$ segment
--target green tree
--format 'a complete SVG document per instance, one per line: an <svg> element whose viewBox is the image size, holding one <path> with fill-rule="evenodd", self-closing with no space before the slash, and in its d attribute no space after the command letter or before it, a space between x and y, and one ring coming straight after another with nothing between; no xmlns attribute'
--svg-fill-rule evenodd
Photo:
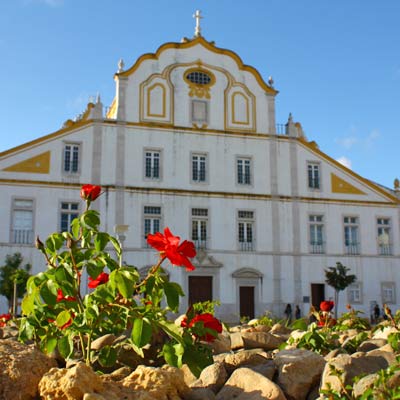
<svg viewBox="0 0 400 400"><path fill-rule="evenodd" d="M5 265L0 268L0 294L6 297L8 301L8 308L11 313L13 308L14 290L14 284L16 287L16 298L22 298L26 291L26 287L27 281L30 276L31 265L29 263L22 266L23 258L21 254L18 252L11 255L7 255L5 261Z"/></svg>
<svg viewBox="0 0 400 400"><path fill-rule="evenodd" d="M337 314L339 298L339 292L344 290L350 285L356 281L356 276L352 274L350 275L346 274L351 270L340 262L336 262L336 267L329 267L325 271L325 275L326 279L325 282L330 286L334 288L335 292L335 318L337 318Z"/></svg>

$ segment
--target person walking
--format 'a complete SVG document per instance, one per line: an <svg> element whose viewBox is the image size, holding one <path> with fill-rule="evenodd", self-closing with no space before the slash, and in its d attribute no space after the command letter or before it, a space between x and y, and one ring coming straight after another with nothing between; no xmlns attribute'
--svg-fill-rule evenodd
<svg viewBox="0 0 400 400"><path fill-rule="evenodd" d="M374 318L374 322L377 323L378 323L378 322L380 315L380 308L378 304L375 304L373 311Z"/></svg>
<svg viewBox="0 0 400 400"><path fill-rule="evenodd" d="M290 304L288 303L285 309L284 313L286 317L287 322L290 323L290 322L292 318L292 309Z"/></svg>
<svg viewBox="0 0 400 400"><path fill-rule="evenodd" d="M296 319L300 319L301 317L301 311L298 304L297 306L296 304L295 313L295 317Z"/></svg>

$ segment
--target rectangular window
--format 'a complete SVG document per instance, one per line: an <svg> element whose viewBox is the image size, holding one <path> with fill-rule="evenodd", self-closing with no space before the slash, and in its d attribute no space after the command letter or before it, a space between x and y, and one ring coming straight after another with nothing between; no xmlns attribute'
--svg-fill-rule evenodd
<svg viewBox="0 0 400 400"><path fill-rule="evenodd" d="M201 124L207 124L208 122L208 105L206 101L194 100L192 100L191 105L191 117L192 123Z"/></svg>
<svg viewBox="0 0 400 400"><path fill-rule="evenodd" d="M392 255L391 236L391 229L390 218L377 218L377 232L378 250L379 255Z"/></svg>
<svg viewBox="0 0 400 400"><path fill-rule="evenodd" d="M79 213L79 203L63 202L61 203L60 218L60 231L63 232L71 231L71 223L74 219L78 217Z"/></svg>
<svg viewBox="0 0 400 400"><path fill-rule="evenodd" d="M310 252L314 254L320 254L324 253L324 247L323 228L324 230L323 215L309 215L309 222Z"/></svg>
<svg viewBox="0 0 400 400"><path fill-rule="evenodd" d="M155 179L160 179L160 162L161 156L160 151L156 151L146 150L145 153L145 176L146 178Z"/></svg>
<svg viewBox="0 0 400 400"><path fill-rule="evenodd" d="M208 209L198 208L192 208L192 233L191 239L194 243L197 249L207 249L207 243L208 235L207 237L208 214Z"/></svg>
<svg viewBox="0 0 400 400"><path fill-rule="evenodd" d="M77 174L79 171L80 146L79 144L75 144L67 143L64 146L64 158L63 169L64 173Z"/></svg>
<svg viewBox="0 0 400 400"><path fill-rule="evenodd" d="M33 244L33 200L29 199L13 199L12 219L11 240L12 243L21 244Z"/></svg>
<svg viewBox="0 0 400 400"><path fill-rule="evenodd" d="M238 158L237 161L237 183L239 184L246 185L250 185L251 183L251 159L247 158Z"/></svg>
<svg viewBox="0 0 400 400"><path fill-rule="evenodd" d="M205 182L206 180L206 164L207 156L203 154L193 154L192 157L192 181L197 182Z"/></svg>
<svg viewBox="0 0 400 400"><path fill-rule="evenodd" d="M346 254L351 255L356 255L360 253L359 238L359 233L358 218L354 217L346 216L344 219L344 238L345 250Z"/></svg>
<svg viewBox="0 0 400 400"><path fill-rule="evenodd" d="M239 249L242 251L254 251L254 211L238 211L238 239Z"/></svg>
<svg viewBox="0 0 400 400"><path fill-rule="evenodd" d="M362 287L360 282L358 282L350 285L349 285L347 289L348 301L351 304L358 304L362 303L362 291L361 289Z"/></svg>
<svg viewBox="0 0 400 400"><path fill-rule="evenodd" d="M147 234L154 234L160 232L161 226L161 207L153 206L144 206L144 240L147 248L148 246L147 241Z"/></svg>
<svg viewBox="0 0 400 400"><path fill-rule="evenodd" d="M309 163L307 164L308 176L308 187L312 189L320 189L320 165L317 163Z"/></svg>
<svg viewBox="0 0 400 400"><path fill-rule="evenodd" d="M395 283L393 282L382 282L381 285L382 302L383 304L387 303L392 304L396 303Z"/></svg>

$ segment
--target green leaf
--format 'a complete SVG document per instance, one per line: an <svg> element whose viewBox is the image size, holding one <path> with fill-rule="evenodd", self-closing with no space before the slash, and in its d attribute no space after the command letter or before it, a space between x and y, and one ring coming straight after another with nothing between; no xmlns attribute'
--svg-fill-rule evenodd
<svg viewBox="0 0 400 400"><path fill-rule="evenodd" d="M173 282L166 282L164 285L164 289L168 305L173 312L177 312L178 311L179 301L179 297L182 291L182 290L178 284Z"/></svg>
<svg viewBox="0 0 400 400"><path fill-rule="evenodd" d="M71 355L73 351L73 343L72 338L68 336L65 336L58 340L57 345L60 354L64 359L68 359Z"/></svg>
<svg viewBox="0 0 400 400"><path fill-rule="evenodd" d="M60 328L65 325L69 320L70 322L71 317L70 313L68 311L64 310L65 311L60 312L57 317L56 320L56 325Z"/></svg>
<svg viewBox="0 0 400 400"><path fill-rule="evenodd" d="M53 253L60 249L63 245L65 240L62 234L60 233L55 233L51 235L50 235L46 241L46 246L49 251Z"/></svg>
<svg viewBox="0 0 400 400"><path fill-rule="evenodd" d="M190 346L186 348L182 359L183 363L187 364L192 373L198 378L204 368L213 363L212 353L210 349L203 348L199 348L194 346Z"/></svg>
<svg viewBox="0 0 400 400"><path fill-rule="evenodd" d="M99 363L104 367L112 367L115 363L117 359L117 353L116 349L110 346L105 346L100 350L99 355Z"/></svg>
<svg viewBox="0 0 400 400"><path fill-rule="evenodd" d="M175 344L167 343L163 345L163 352L162 352L165 360L169 365L180 368L182 367L182 357L184 353L185 349L183 345L179 343Z"/></svg>
<svg viewBox="0 0 400 400"><path fill-rule="evenodd" d="M109 240L110 240L119 258L121 256L122 250L120 244L118 240L112 236L109 236Z"/></svg>
<svg viewBox="0 0 400 400"><path fill-rule="evenodd" d="M144 318L136 318L133 323L133 327L132 331L131 338L134 344L140 348L141 348L150 342L152 335L152 328L150 323Z"/></svg>
<svg viewBox="0 0 400 400"><path fill-rule="evenodd" d="M147 294L151 294L153 290L155 283L155 278L154 276L150 276L147 281L145 285L146 290L145 290Z"/></svg>
<svg viewBox="0 0 400 400"><path fill-rule="evenodd" d="M21 306L22 312L25 315L29 315L33 313L35 309L35 298L37 297L37 293L40 291L36 287L35 291L30 294L27 295L23 298Z"/></svg>
<svg viewBox="0 0 400 400"><path fill-rule="evenodd" d="M103 251L109 241L109 237L110 237L107 233L103 232L98 232L94 240L95 249L99 252Z"/></svg>
<svg viewBox="0 0 400 400"><path fill-rule="evenodd" d="M155 321L155 323L169 336L174 339L178 342L184 344L184 340L182 336L182 329L179 327L173 322L163 320Z"/></svg>
<svg viewBox="0 0 400 400"><path fill-rule="evenodd" d="M53 305L57 304L56 303L57 293L57 288L54 281L50 280L48 280L40 289L40 294L46 304Z"/></svg>
<svg viewBox="0 0 400 400"><path fill-rule="evenodd" d="M55 337L50 337L45 340L45 353L48 354L52 353L56 347L57 345L57 338Z"/></svg>
<svg viewBox="0 0 400 400"><path fill-rule="evenodd" d="M80 222L78 218L75 218L71 223L71 231L74 237L74 239L78 239L79 238L80 228Z"/></svg>
<svg viewBox="0 0 400 400"><path fill-rule="evenodd" d="M308 326L308 325L305 319L303 318L296 320L292 323L290 327L294 330L298 329L299 330L306 331Z"/></svg>
<svg viewBox="0 0 400 400"><path fill-rule="evenodd" d="M100 223L99 213L97 211L93 210L89 210L85 212L85 213L81 215L80 220L81 225L85 228L97 231L97 228Z"/></svg>
<svg viewBox="0 0 400 400"><path fill-rule="evenodd" d="M134 284L128 271L118 270L114 270L110 275L110 281L112 286L117 289L123 297L127 299L132 297L133 295L133 286Z"/></svg>

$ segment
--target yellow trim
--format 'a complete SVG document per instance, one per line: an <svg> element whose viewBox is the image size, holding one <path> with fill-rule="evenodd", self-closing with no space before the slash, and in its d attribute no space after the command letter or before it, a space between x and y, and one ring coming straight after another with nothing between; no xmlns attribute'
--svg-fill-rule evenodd
<svg viewBox="0 0 400 400"><path fill-rule="evenodd" d="M48 151L38 155L22 161L10 166L3 169L3 171L11 172L48 174L50 171L50 151Z"/></svg>
<svg viewBox="0 0 400 400"><path fill-rule="evenodd" d="M166 117L166 88L159 82L157 82L151 86L147 89L147 96L146 94L147 100L147 116L153 117L164 118ZM162 114L153 114L150 109L151 107L151 92L157 87L161 87L162 91Z"/></svg>
<svg viewBox="0 0 400 400"><path fill-rule="evenodd" d="M333 173L331 173L331 189L333 193L343 193L348 194L365 195L366 193L362 191Z"/></svg>
<svg viewBox="0 0 400 400"><path fill-rule="evenodd" d="M216 79L214 74L210 71L200 66L201 62L198 62L199 67L194 67L187 70L183 72L183 80L188 84L189 88L189 96L191 97L195 96L199 98L203 98L210 99L210 89L215 83ZM201 85L194 83L187 78L188 73L189 74L193 72L200 72L205 74L210 77L210 83Z"/></svg>
<svg viewBox="0 0 400 400"><path fill-rule="evenodd" d="M248 127L249 123L249 99L241 92L233 92L231 96L231 105L232 123L234 124L247 125ZM245 100L246 108L246 122L236 120L235 109L235 98L237 95L243 96L241 97Z"/></svg>
<svg viewBox="0 0 400 400"><path fill-rule="evenodd" d="M136 71L145 60L158 60L162 52L169 49L185 49L193 47L199 44L211 52L218 54L222 54L231 57L237 64L240 70L246 71L252 74L261 87L269 94L275 96L278 92L267 84L263 79L257 69L253 67L244 64L240 57L234 52L230 50L215 47L210 43L206 41L203 37L198 37L190 41L182 43L166 43L160 46L155 53L150 53L140 56L133 66L124 72L118 73L114 76L119 77L128 77Z"/></svg>
<svg viewBox="0 0 400 400"><path fill-rule="evenodd" d="M250 193L227 192L217 191L207 191L179 189L158 188L131 186L124 186L124 192L134 192L146 194L160 194L184 196L193 197L191 196L217 197L263 201L268 200L273 201L277 201L276 197L268 194ZM279 201L286 202L298 201L308 203L317 203L322 204L326 203L335 204L344 204L364 206L381 206L393 208L398 208L397 204L377 201L355 200L323 198L284 196L279 196ZM71 187L80 188L83 183L74 183L47 181L37 181L20 179L0 179L0 185L19 185L23 184L27 186L58 187ZM102 185L102 189L121 190L114 185Z"/></svg>
<svg viewBox="0 0 400 400"><path fill-rule="evenodd" d="M116 97L115 96L106 115L106 118L116 118L116 109L117 111L116 105L117 105L116 101Z"/></svg>
<svg viewBox="0 0 400 400"><path fill-rule="evenodd" d="M378 186L349 169L344 166L317 148L315 142L307 142L302 138L296 140L301 144L312 152L316 154L330 163L342 171L346 174L360 181L370 189L384 196L394 203L400 203L400 199L389 193Z"/></svg>

